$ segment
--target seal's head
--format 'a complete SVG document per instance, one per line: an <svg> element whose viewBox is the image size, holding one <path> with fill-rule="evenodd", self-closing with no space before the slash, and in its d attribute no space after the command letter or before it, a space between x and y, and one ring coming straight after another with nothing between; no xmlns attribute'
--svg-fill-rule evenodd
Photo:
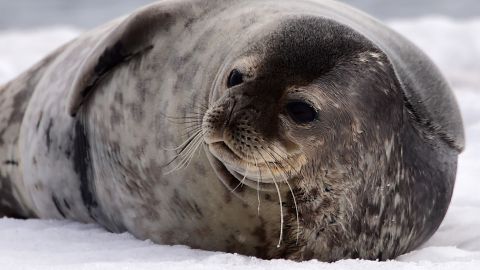
<svg viewBox="0 0 480 270"><path fill-rule="evenodd" d="M408 118L403 96L394 72L386 55L369 41L345 26L323 18L303 17L285 20L275 29L236 55L219 74L211 98L211 105L203 118L202 128L207 152L220 180L233 190L241 183L255 192L277 192L279 201L284 203L285 229L283 242L286 246L281 255L296 259L318 258L325 260L334 260L346 257L389 258L405 251L410 245L400 245L391 249L386 249L401 228L395 212L387 213L390 199L396 200L396 207L404 203L407 198L395 194L394 189L399 187L397 182L387 183L390 179L406 173L402 159L401 136L407 128L404 121Z"/></svg>

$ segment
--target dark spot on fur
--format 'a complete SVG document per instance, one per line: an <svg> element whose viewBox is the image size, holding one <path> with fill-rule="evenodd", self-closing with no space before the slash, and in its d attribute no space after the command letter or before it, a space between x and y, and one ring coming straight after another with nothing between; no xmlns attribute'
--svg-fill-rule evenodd
<svg viewBox="0 0 480 270"><path fill-rule="evenodd" d="M184 218L188 217L191 218L201 218L203 217L203 213L200 207L194 202L192 202L183 198L180 195L177 189L175 189L173 193L173 196L170 203L179 207L177 208L183 210L181 211L176 211L176 213Z"/></svg>
<svg viewBox="0 0 480 270"><path fill-rule="evenodd" d="M40 182L38 182L34 184L34 187L35 189L41 191L39 190L43 190L43 184Z"/></svg>
<svg viewBox="0 0 480 270"><path fill-rule="evenodd" d="M196 19L197 18L191 17L187 19L184 24L184 28L190 28L190 27L193 23L194 21L195 23Z"/></svg>
<svg viewBox="0 0 480 270"><path fill-rule="evenodd" d="M365 202L366 206L367 205L366 209L367 211L367 215L370 216L377 216L381 215L380 209L381 210L379 205L369 202Z"/></svg>
<svg viewBox="0 0 480 270"><path fill-rule="evenodd" d="M198 215L202 217L203 215L203 213L201 209L198 205L199 204L194 203L194 205L193 205L195 210Z"/></svg>
<svg viewBox="0 0 480 270"><path fill-rule="evenodd" d="M258 243L266 243L264 244L266 245L257 246L255 247L256 255L257 256L261 258L266 258L268 249L264 246L268 245L266 228L265 227L265 222L261 217L260 220L260 225L258 226L253 230L252 235L256 237L258 239Z"/></svg>
<svg viewBox="0 0 480 270"><path fill-rule="evenodd" d="M195 164L195 170L199 177L200 178L204 176L206 176L206 170L204 166L200 164ZM194 181L195 183L196 178L195 178L191 181Z"/></svg>
<svg viewBox="0 0 480 270"><path fill-rule="evenodd" d="M153 159L151 159L149 163L146 167L145 170L147 176L153 179L157 179L155 181L160 184L166 187L171 183L168 181L163 177L160 176L162 176L164 172L163 170L163 166L157 163L157 161ZM112 148L111 152L114 153L118 153L119 149L119 145L116 143L112 143Z"/></svg>
<svg viewBox="0 0 480 270"><path fill-rule="evenodd" d="M114 95L114 101L118 103L119 105L123 105L123 93L121 92L116 92Z"/></svg>
<svg viewBox="0 0 480 270"><path fill-rule="evenodd" d="M131 103L127 105L127 106L132 117L135 121L140 122L144 119L145 114L143 106L140 104L135 103Z"/></svg>
<svg viewBox="0 0 480 270"><path fill-rule="evenodd" d="M94 73L101 75L105 73L110 69L116 65L122 62L124 59L128 54L125 49L124 45L119 41L111 47L105 49L104 53L102 54L98 60L98 62L94 69ZM82 93L83 98L86 94Z"/></svg>
<svg viewBox="0 0 480 270"><path fill-rule="evenodd" d="M110 107L111 114L110 119L110 125L113 127L118 125L123 119L122 115L120 114L114 105L113 103Z"/></svg>
<svg viewBox="0 0 480 270"><path fill-rule="evenodd" d="M264 224L261 225L256 227L254 231L253 230L253 235L256 236L260 243L261 242L265 242L266 240L266 231L264 225Z"/></svg>
<svg viewBox="0 0 480 270"><path fill-rule="evenodd" d="M322 201L321 202L321 207L325 209L331 207L332 205L332 199L328 197L324 197Z"/></svg>
<svg viewBox="0 0 480 270"><path fill-rule="evenodd" d="M66 199L63 200L66 208L70 210L71 209L70 205Z"/></svg>
<svg viewBox="0 0 480 270"><path fill-rule="evenodd" d="M319 189L316 187L315 187L311 189L309 193L309 196L316 198L320 195Z"/></svg>
<svg viewBox="0 0 480 270"><path fill-rule="evenodd" d="M46 139L47 153L49 150L51 145L52 139L51 141L51 136L50 132L52 127L53 127L53 119L51 118L45 132Z"/></svg>
<svg viewBox="0 0 480 270"><path fill-rule="evenodd" d="M19 165L18 161L14 160L5 160L4 163L6 165L18 166Z"/></svg>
<svg viewBox="0 0 480 270"><path fill-rule="evenodd" d="M43 117L43 111L40 111L36 126L36 130L38 131L41 121Z"/></svg>
<svg viewBox="0 0 480 270"><path fill-rule="evenodd" d="M229 190L225 190L224 195L224 199L226 204L229 204L232 200L232 192Z"/></svg>
<svg viewBox="0 0 480 270"><path fill-rule="evenodd" d="M148 90L150 87L151 82L150 79L143 79L145 80L140 80L136 82L136 86L135 86L139 103L143 105L147 100L148 99L147 96Z"/></svg>
<svg viewBox="0 0 480 270"><path fill-rule="evenodd" d="M62 214L62 217L66 218L66 216L62 209L61 208L60 204L57 198L53 195L52 196L52 200L57 210L60 214L61 216Z"/></svg>
<svg viewBox="0 0 480 270"><path fill-rule="evenodd" d="M91 169L90 158L90 145L88 139L86 135L85 127L78 120L75 125L75 130L73 158L74 171L79 175L81 195L83 202L91 215L94 219L92 212L93 208L97 207L98 205L94 195L94 188L89 174Z"/></svg>

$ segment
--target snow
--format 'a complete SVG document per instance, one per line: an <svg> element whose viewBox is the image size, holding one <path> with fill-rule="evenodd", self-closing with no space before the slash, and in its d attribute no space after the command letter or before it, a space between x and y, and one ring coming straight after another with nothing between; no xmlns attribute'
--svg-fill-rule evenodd
<svg viewBox="0 0 480 270"><path fill-rule="evenodd" d="M416 19L391 21L387 23L411 39L429 54L439 66L453 86L463 114L467 138L467 149L460 157L457 181L451 206L443 223L438 231L430 240L417 250L401 256L395 260L385 262L354 260L345 260L330 264L314 261L299 263L283 260L267 261L235 254L195 250L182 246L164 246L136 239L128 233L120 234L112 234L93 224L82 224L69 221L0 219L0 269L183 269L328 269L374 270L379 269L425 269L430 270L453 269L480 269L480 196L476 195L480 187L480 182L476 180L480 172L480 88L480 19L456 20L439 17L429 17ZM39 60L48 52L78 35L82 31L69 27L52 27L32 30L12 30L0 32L0 83L4 83Z"/></svg>

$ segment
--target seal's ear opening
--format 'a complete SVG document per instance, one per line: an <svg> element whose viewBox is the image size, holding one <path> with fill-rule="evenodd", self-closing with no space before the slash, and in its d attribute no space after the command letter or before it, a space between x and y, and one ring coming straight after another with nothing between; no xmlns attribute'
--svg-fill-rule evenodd
<svg viewBox="0 0 480 270"><path fill-rule="evenodd" d="M121 23L110 31L91 51L89 55L84 60L75 76L71 89L69 89L69 94L67 108L69 114L74 117L80 108L85 102L102 79L117 66L153 48L153 39L155 32L160 30L170 23L172 15L164 10L160 4L145 7L128 17Z"/></svg>

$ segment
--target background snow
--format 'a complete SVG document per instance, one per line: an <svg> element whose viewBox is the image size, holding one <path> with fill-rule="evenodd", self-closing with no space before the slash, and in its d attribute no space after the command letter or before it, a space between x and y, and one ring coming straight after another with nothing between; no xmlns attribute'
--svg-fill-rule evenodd
<svg viewBox="0 0 480 270"><path fill-rule="evenodd" d="M298 263L282 260L266 261L234 254L194 250L181 246L166 246L156 245L148 241L140 241L127 234L112 234L94 225L63 221L28 220L0 219L0 269L204 269L350 269L354 270L397 269L429 269L433 270L450 269L480 269L480 198L477 194L480 188L477 178L480 174L480 70L480 20L455 20L439 17L429 17L418 19L389 21L388 24L411 39L429 54L438 65L452 84L463 114L467 138L467 149L460 157L457 181L451 206L445 219L438 232L422 247L393 261L381 262L354 260L345 260L330 264L313 261ZM81 30L65 27L51 27L32 30L0 31L0 84L11 79L58 46L78 35Z"/></svg>

